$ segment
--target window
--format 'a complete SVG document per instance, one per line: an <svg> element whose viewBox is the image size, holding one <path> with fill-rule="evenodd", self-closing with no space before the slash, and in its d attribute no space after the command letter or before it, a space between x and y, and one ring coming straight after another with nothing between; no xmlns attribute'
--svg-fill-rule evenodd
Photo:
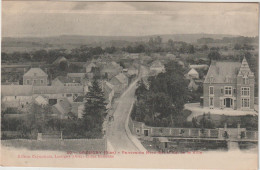
<svg viewBox="0 0 260 170"><path fill-rule="evenodd" d="M30 80L26 80L26 84L29 85L30 84Z"/></svg>
<svg viewBox="0 0 260 170"><path fill-rule="evenodd" d="M45 82L43 80L39 80L41 81L41 85L42 84Z"/></svg>
<svg viewBox="0 0 260 170"><path fill-rule="evenodd" d="M249 108L250 104L250 100L247 98L242 98L242 108Z"/></svg>
<svg viewBox="0 0 260 170"><path fill-rule="evenodd" d="M221 94L223 94L223 88L221 88Z"/></svg>
<svg viewBox="0 0 260 170"><path fill-rule="evenodd" d="M212 106L213 106L214 101L213 98L214 97L210 97L209 101L209 105Z"/></svg>
<svg viewBox="0 0 260 170"><path fill-rule="evenodd" d="M244 96L249 96L250 94L250 88L248 87L242 87L241 90L241 95Z"/></svg>
<svg viewBox="0 0 260 170"><path fill-rule="evenodd" d="M37 82L37 80L33 80L34 84L38 83Z"/></svg>
<svg viewBox="0 0 260 170"><path fill-rule="evenodd" d="M227 86L226 88L225 86L225 95L232 95L232 87L231 86Z"/></svg>
<svg viewBox="0 0 260 170"><path fill-rule="evenodd" d="M34 76L36 76L36 73L34 73Z"/></svg>
<svg viewBox="0 0 260 170"><path fill-rule="evenodd" d="M236 93L236 89L234 87L233 92L235 95Z"/></svg>
<svg viewBox="0 0 260 170"><path fill-rule="evenodd" d="M71 97L73 95L71 94L66 94L66 97Z"/></svg>
<svg viewBox="0 0 260 170"><path fill-rule="evenodd" d="M248 84L248 78L247 77L243 77L243 84Z"/></svg>
<svg viewBox="0 0 260 170"><path fill-rule="evenodd" d="M214 95L214 88L215 87L211 86L209 88L209 93L210 95Z"/></svg>

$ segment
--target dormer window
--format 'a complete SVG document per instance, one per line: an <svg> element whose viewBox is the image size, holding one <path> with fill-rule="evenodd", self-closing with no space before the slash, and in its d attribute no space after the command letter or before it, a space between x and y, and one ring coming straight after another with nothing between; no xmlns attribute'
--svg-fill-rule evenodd
<svg viewBox="0 0 260 170"><path fill-rule="evenodd" d="M243 84L248 84L248 78L247 77L243 77Z"/></svg>
<svg viewBox="0 0 260 170"><path fill-rule="evenodd" d="M228 76L226 76L225 81L227 83L231 83L231 78Z"/></svg>
<svg viewBox="0 0 260 170"><path fill-rule="evenodd" d="M34 77L35 76L38 74L34 73Z"/></svg>

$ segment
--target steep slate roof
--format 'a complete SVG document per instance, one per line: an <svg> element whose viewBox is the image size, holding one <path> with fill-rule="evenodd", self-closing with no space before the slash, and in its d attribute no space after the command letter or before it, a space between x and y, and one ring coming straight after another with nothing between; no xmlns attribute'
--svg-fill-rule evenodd
<svg viewBox="0 0 260 170"><path fill-rule="evenodd" d="M33 89L33 93L36 94L50 94L67 93L83 93L83 86L34 86Z"/></svg>
<svg viewBox="0 0 260 170"><path fill-rule="evenodd" d="M32 96L33 89L31 88L34 88L30 85L2 85L1 88L1 96Z"/></svg>
<svg viewBox="0 0 260 170"><path fill-rule="evenodd" d="M24 77L28 77L41 76L48 76L42 69L38 68L31 68L29 71L24 74Z"/></svg>
<svg viewBox="0 0 260 170"><path fill-rule="evenodd" d="M239 69L241 65L241 63L239 62L212 62L212 63L210 66L204 82L205 83L210 83L210 77L213 77L213 82L211 83L236 83L236 80ZM229 81L226 80L229 79Z"/></svg>

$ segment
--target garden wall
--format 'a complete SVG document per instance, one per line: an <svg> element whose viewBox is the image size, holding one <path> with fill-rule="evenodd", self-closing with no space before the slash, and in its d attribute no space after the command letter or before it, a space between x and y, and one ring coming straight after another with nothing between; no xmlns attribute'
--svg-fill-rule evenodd
<svg viewBox="0 0 260 170"><path fill-rule="evenodd" d="M175 137L196 138L224 138L224 134L225 132L224 128L211 129L191 128L180 128L160 127L152 127L148 126L141 122L139 122L133 121L130 117L129 122L129 128L133 134L140 136L159 137ZM242 131L245 132L245 139L249 139L256 140L258 139L257 131L248 131L247 132L245 128L236 129L238 128L227 128L227 132L231 135L233 135L229 137L236 138L239 136Z"/></svg>

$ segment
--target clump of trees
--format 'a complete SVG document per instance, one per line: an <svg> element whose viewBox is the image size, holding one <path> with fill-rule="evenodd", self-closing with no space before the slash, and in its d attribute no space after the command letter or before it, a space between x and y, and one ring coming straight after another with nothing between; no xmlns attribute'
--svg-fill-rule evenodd
<svg viewBox="0 0 260 170"><path fill-rule="evenodd" d="M153 76L149 78L150 86L149 91L143 81L139 81L138 87L136 91L137 102L135 104L131 115L132 119L146 123L146 125L167 127L168 126L175 127L179 127L183 126L186 122L187 115L183 115L184 109L184 105L187 100L188 89L187 88L188 82L184 78L184 71L182 67L176 62L172 61L165 65L166 71L165 73L161 73L157 76Z"/></svg>

